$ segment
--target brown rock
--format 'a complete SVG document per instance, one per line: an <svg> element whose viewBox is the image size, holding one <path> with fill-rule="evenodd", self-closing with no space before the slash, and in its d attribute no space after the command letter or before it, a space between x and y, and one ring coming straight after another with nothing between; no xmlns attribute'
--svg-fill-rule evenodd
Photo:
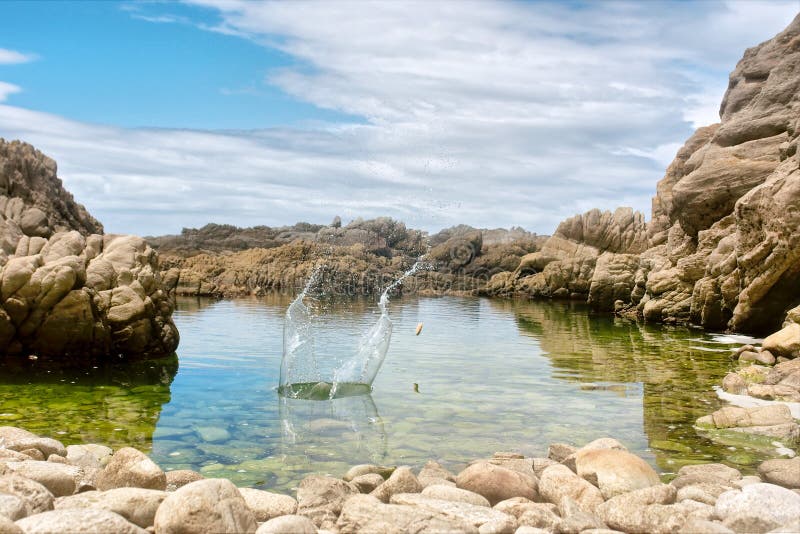
<svg viewBox="0 0 800 534"><path fill-rule="evenodd" d="M174 470L165 472L166 482L166 491L173 491L189 483L204 479L205 477L199 473L191 470Z"/></svg>
<svg viewBox="0 0 800 534"><path fill-rule="evenodd" d="M36 514L53 509L53 495L41 484L15 473L0 476L0 493L4 493L17 496L25 501L31 514Z"/></svg>
<svg viewBox="0 0 800 534"><path fill-rule="evenodd" d="M155 531L161 534L187 534L199 532L232 533L254 533L258 527L254 516L236 487L229 480L219 479L206 479L190 483L169 494L157 510L154 521Z"/></svg>
<svg viewBox="0 0 800 534"><path fill-rule="evenodd" d="M258 522L264 522L276 517L295 514L297 510L297 501L293 498L289 496L250 488L240 488L239 490L248 507L253 513Z"/></svg>
<svg viewBox="0 0 800 534"><path fill-rule="evenodd" d="M410 468L406 467L398 467L387 480L370 493L383 502L388 503L393 495L401 493L418 493L422 491L422 486Z"/></svg>
<svg viewBox="0 0 800 534"><path fill-rule="evenodd" d="M119 515L106 510L96 509L77 510L73 509L66 509L40 513L15 522L27 534L43 534L80 532L87 534L107 534L112 532L116 534L145 534L146 531L127 521Z"/></svg>
<svg viewBox="0 0 800 534"><path fill-rule="evenodd" d="M537 499L537 481L535 477L486 462L478 462L468 467L457 476L456 483L458 488L468 490L483 496L493 505L501 501L514 497L523 497L533 500Z"/></svg>
<svg viewBox="0 0 800 534"><path fill-rule="evenodd" d="M117 451L97 478L97 488L102 491L122 487L135 487L159 490L166 490L166 475L147 455L135 449L126 446Z"/></svg>
<svg viewBox="0 0 800 534"><path fill-rule="evenodd" d="M564 497L568 497L577 502L584 511L593 513L596 507L605 501L599 489L579 476L563 465L555 465L545 469L539 482L539 492L543 500L559 505Z"/></svg>
<svg viewBox="0 0 800 534"><path fill-rule="evenodd" d="M328 528L334 525L345 501L350 496L359 494L358 490L354 485L336 478L312 475L305 478L301 481L297 493L298 508L297 514L310 518L318 528Z"/></svg>
<svg viewBox="0 0 800 534"><path fill-rule="evenodd" d="M660 480L657 474L648 464L638 457L625 451L612 449L582 450L577 453L576 462L577 474L597 486L600 490L605 500L620 494L660 484Z"/></svg>
<svg viewBox="0 0 800 534"><path fill-rule="evenodd" d="M127 487L109 490L104 492L90 491L56 499L54 506L56 510L74 509L98 509L107 510L118 514L130 522L142 528L146 528L154 525L154 521L157 510L168 494L163 491Z"/></svg>
<svg viewBox="0 0 800 534"><path fill-rule="evenodd" d="M792 489L800 489L800 457L795 457L791 459L776 459L768 460L759 465L758 470L759 475L767 482Z"/></svg>

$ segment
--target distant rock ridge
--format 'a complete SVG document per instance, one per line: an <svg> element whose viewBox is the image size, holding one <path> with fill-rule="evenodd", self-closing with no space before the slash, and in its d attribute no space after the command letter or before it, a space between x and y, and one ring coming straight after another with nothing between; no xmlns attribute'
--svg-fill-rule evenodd
<svg viewBox="0 0 800 534"><path fill-rule="evenodd" d="M646 225L642 214L623 207L613 212L590 211L566 220L540 250L523 258L516 270L495 275L484 290L487 294L584 299L597 308L666 323L694 323L710 328L765 333L778 327L789 309L800 304L800 161L797 154L800 135L800 15L778 36L747 51L730 76L729 86L720 108L721 123L698 129L686 142L658 184L650 222Z"/></svg>
<svg viewBox="0 0 800 534"><path fill-rule="evenodd" d="M173 353L178 343L178 334L171 318L173 307L169 288L162 283L157 254L143 239L135 236L103 235L103 227L64 188L57 176L55 162L24 142L0 140L0 326L0 357L26 356L79 364L89 361L123 357L136 358Z"/></svg>

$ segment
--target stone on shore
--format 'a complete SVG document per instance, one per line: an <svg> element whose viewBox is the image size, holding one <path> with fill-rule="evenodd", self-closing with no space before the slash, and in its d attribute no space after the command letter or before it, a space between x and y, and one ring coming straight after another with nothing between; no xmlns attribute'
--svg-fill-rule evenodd
<svg viewBox="0 0 800 534"><path fill-rule="evenodd" d="M478 528L460 518L451 517L419 506L408 506L392 504L385 504L373 496L360 494L350 497L345 501L335 525L340 534L354 534L371 532L386 534L404 534L410 532L461 532L471 534L478 534Z"/></svg>
<svg viewBox="0 0 800 534"><path fill-rule="evenodd" d="M484 461L478 461L465 469L456 477L456 486L483 496L489 501L492 506L504 500L514 497L523 497L533 500L537 499L538 482L535 475L529 475Z"/></svg>
<svg viewBox="0 0 800 534"><path fill-rule="evenodd" d="M303 479L299 485L297 492L297 499L298 503L297 514L307 517L319 528L328 528L335 525L344 503L348 497L361 494L353 484L332 477L313 475Z"/></svg>
<svg viewBox="0 0 800 534"><path fill-rule="evenodd" d="M284 515L269 520L265 522L256 530L256 534L317 534L317 529L313 522L305 516L295 515Z"/></svg>
<svg viewBox="0 0 800 534"><path fill-rule="evenodd" d="M159 490L164 491L166 487L166 475L147 455L133 448L125 447L117 451L97 478L96 488L102 491L122 487L134 487Z"/></svg>
<svg viewBox="0 0 800 534"><path fill-rule="evenodd" d="M384 482L384 478L380 475L376 473L367 473L369 474L360 475L353 478L350 482L358 488L361 493L370 493Z"/></svg>
<svg viewBox="0 0 800 534"><path fill-rule="evenodd" d="M70 533L93 534L147 534L147 531L129 522L119 515L110 511L99 509L64 509L40 513L17 521L16 525L22 529L26 534L41 534Z"/></svg>
<svg viewBox="0 0 800 534"><path fill-rule="evenodd" d="M351 482L356 477L367 474L379 474L384 480L389 478L396 468L393 466L389 467L370 464L360 464L350 468L342 478L347 482Z"/></svg>
<svg viewBox="0 0 800 534"><path fill-rule="evenodd" d="M10 519L0 514L0 534L25 534L23 530L18 526Z"/></svg>
<svg viewBox="0 0 800 534"><path fill-rule="evenodd" d="M48 489L41 484L15 473L0 476L0 493L4 493L17 496L25 501L28 507L30 514L36 514L47 511L52 510L54 498Z"/></svg>
<svg viewBox="0 0 800 534"><path fill-rule="evenodd" d="M800 324L796 323L789 323L785 327L765 338L762 344L762 348L769 351L776 356L781 356L789 358L795 358L800 357Z"/></svg>
<svg viewBox="0 0 800 534"><path fill-rule="evenodd" d="M800 489L800 455L791 459L774 459L763 462L758 468L758 473L766 482L782 486L791 489Z"/></svg>
<svg viewBox="0 0 800 534"><path fill-rule="evenodd" d="M20 519L28 515L28 507L25 501L18 496L4 493L0 493L0 517L5 517L13 521Z"/></svg>
<svg viewBox="0 0 800 534"><path fill-rule="evenodd" d="M401 493L393 496L390 504L404 505L423 509L440 514L452 519L465 521L480 529L485 523L492 523L496 529L498 525L506 525L499 530L509 530L513 532L516 528L516 521L514 517L486 506L425 497L419 494Z"/></svg>
<svg viewBox="0 0 800 534"><path fill-rule="evenodd" d="M166 491L173 491L189 483L204 479L205 477L199 473L186 469L181 470L166 471L165 475L166 479Z"/></svg>
<svg viewBox="0 0 800 534"><path fill-rule="evenodd" d="M674 504L677 494L675 487L670 485L661 485L642 489L619 495L608 500L597 507L597 513L608 527L625 532L668 533L675 532L682 527L686 519L681 510L670 505Z"/></svg>
<svg viewBox="0 0 800 534"><path fill-rule="evenodd" d="M599 488L604 499L608 499L619 494L660 484L660 480L657 473L642 459L626 451L613 449L580 450L576 456L576 462L577 474Z"/></svg>
<svg viewBox="0 0 800 534"><path fill-rule="evenodd" d="M423 487L436 484L455 485L455 475L435 461L428 461L422 468L417 476L418 480Z"/></svg>
<svg viewBox="0 0 800 534"><path fill-rule="evenodd" d="M50 438L40 437L33 433L20 428L8 426L0 426L0 441L5 449L20 452L35 448L44 456L39 460L43 460L52 454L57 454L62 456L66 456L66 449L62 443L54 439Z"/></svg>
<svg viewBox="0 0 800 534"><path fill-rule="evenodd" d="M258 522L264 522L279 516L296 514L298 504L296 500L289 496L251 488L239 488L240 493L244 499L248 507L253 513Z"/></svg>
<svg viewBox="0 0 800 534"><path fill-rule="evenodd" d="M794 420L788 407L784 404L770 404L770 405L745 408L734 406L727 406L697 420L697 427L702 428L713 428L748 433L792 441L800 441L800 427Z"/></svg>
<svg viewBox="0 0 800 534"><path fill-rule="evenodd" d="M164 491L124 487L101 492L97 491L90 491L56 499L54 506L56 510L67 509L101 509L110 511L120 515L128 521L144 529L153 525L157 510L168 494Z"/></svg>
<svg viewBox="0 0 800 534"><path fill-rule="evenodd" d="M76 487L76 482L82 478L82 472L79 467L44 461L29 460L24 462L6 462L6 466L11 470L31 480L38 482L44 486L56 497L74 494Z"/></svg>
<svg viewBox="0 0 800 534"><path fill-rule="evenodd" d="M596 507L604 502L601 491L596 487L576 474L564 465L559 464L548 467L544 470L539 481L539 493L545 501L558 505L564 497L570 497L585 511L593 513Z"/></svg>
<svg viewBox="0 0 800 534"><path fill-rule="evenodd" d="M419 493L423 489L416 476L409 467L398 467L385 482L380 485L374 490L370 494L385 503L388 503L393 495L401 493Z"/></svg>
<svg viewBox="0 0 800 534"><path fill-rule="evenodd" d="M155 531L161 534L191 534L199 532L230 533L254 533L258 526L256 520L236 486L226 479L206 479L187 484L166 497L157 510L154 521Z"/></svg>
<svg viewBox="0 0 800 534"><path fill-rule="evenodd" d="M722 519L725 525L737 532L756 531L765 532L794 520L800 517L800 495L788 489L772 484L761 483L745 486L741 491L731 490L719 496L714 508L715 517Z"/></svg>
<svg viewBox="0 0 800 534"><path fill-rule="evenodd" d="M83 445L70 445L66 447L67 451L66 458L70 464L83 467L102 468L106 466L113 453L112 449L103 445L91 444L85 444Z"/></svg>
<svg viewBox="0 0 800 534"><path fill-rule="evenodd" d="M459 488L445 485L432 485L422 490L421 495L428 498L459 502L480 506L491 507L490 502L484 497L474 492Z"/></svg>

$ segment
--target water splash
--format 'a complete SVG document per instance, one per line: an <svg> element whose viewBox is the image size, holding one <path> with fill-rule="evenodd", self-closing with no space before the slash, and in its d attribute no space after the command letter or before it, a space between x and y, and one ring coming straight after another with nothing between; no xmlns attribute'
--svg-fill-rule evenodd
<svg viewBox="0 0 800 534"><path fill-rule="evenodd" d="M387 354L392 334L393 325L388 312L389 294L406 279L427 266L420 260L383 290L378 303L380 314L378 320L363 335L354 354L330 368L332 356L318 353L314 325L314 317L305 302L310 292L321 280L322 267L316 267L303 290L287 309L285 319L279 393L287 397L321 400L364 394L371 391L371 385L378 373Z"/></svg>

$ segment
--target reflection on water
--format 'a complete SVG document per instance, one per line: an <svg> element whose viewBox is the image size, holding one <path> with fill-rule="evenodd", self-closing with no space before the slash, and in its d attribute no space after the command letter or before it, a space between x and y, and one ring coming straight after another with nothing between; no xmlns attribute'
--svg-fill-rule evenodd
<svg viewBox="0 0 800 534"><path fill-rule="evenodd" d="M67 443L100 442L115 446L131 445L146 451L150 451L153 433L163 405L170 401L170 385L178 369L177 356L137 363L126 366L110 366L94 367L88 370L49 368L38 362L20 361L6 363L0 370L0 425L18 425L36 433L57 438Z"/></svg>
<svg viewBox="0 0 800 534"><path fill-rule="evenodd" d="M223 301L181 298L175 320L181 332L180 369L169 387L160 382L144 386L102 384L91 387L67 382L39 381L23 390L6 378L0 379L0 414L22 414L25 419L9 420L49 435L64 428L64 442L91 440L119 444L119 436L132 435L144 450L151 435L153 458L166 469L193 468L209 476L227 476L242 485L288 490L309 472L342 475L351 464L371 462L419 465L432 458L458 470L468 461L503 449L543 456L549 443L563 441L580 444L601 436L614 436L663 472L673 471L686 462L721 461L746 469L764 457L747 447L717 445L694 432L693 420L720 406L710 386L717 384L732 365L728 351L740 342L691 329L640 325L567 304L466 298L404 298L390 304L395 329L386 362L373 385L373 393L320 401L280 398L276 392L281 358L283 318L291 297L272 295L266 298ZM379 311L372 300L350 300L326 304L329 320L324 334L332 340L374 325ZM418 322L426 324L422 334L414 335Z"/></svg>

